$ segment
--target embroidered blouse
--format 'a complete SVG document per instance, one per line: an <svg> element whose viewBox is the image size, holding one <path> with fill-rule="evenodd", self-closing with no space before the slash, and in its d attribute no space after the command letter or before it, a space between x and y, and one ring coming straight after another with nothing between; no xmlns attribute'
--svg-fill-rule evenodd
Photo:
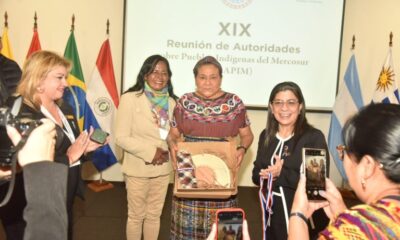
<svg viewBox="0 0 400 240"><path fill-rule="evenodd" d="M188 93L183 95L179 100L174 110L174 117L172 123L172 127L177 127L179 131L185 135L200 137L233 137L239 134L239 129L250 125L245 106L240 98L234 94L225 92L223 95L215 99L208 100L200 97L194 93Z"/></svg>
<svg viewBox="0 0 400 240"><path fill-rule="evenodd" d="M331 222L325 230L321 232L318 239L400 239L400 209L399 205L392 201L385 199L383 199L372 205L362 204L364 205L358 205L338 215L338 216L335 220Z"/></svg>

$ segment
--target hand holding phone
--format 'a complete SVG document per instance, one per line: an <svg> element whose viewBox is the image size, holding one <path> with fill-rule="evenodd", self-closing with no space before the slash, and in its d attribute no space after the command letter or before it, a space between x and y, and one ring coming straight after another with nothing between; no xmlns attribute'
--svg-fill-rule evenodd
<svg viewBox="0 0 400 240"><path fill-rule="evenodd" d="M91 140L95 142L100 144L104 144L106 141L108 135L110 135L106 132L100 129L95 129L90 137L90 141Z"/></svg>
<svg viewBox="0 0 400 240"><path fill-rule="evenodd" d="M217 211L216 215L217 233L217 238L215 238L219 240L230 239L235 239L239 240L243 239L242 230L243 232L243 222L245 218L245 214L243 210L239 208L228 208L226 209L221 209Z"/></svg>
<svg viewBox="0 0 400 240"><path fill-rule="evenodd" d="M327 157L326 155L327 153L325 149L309 148L303 148L303 171L305 172L306 180L306 190L307 196L309 200L325 200L319 193L320 190L325 190L326 166Z"/></svg>

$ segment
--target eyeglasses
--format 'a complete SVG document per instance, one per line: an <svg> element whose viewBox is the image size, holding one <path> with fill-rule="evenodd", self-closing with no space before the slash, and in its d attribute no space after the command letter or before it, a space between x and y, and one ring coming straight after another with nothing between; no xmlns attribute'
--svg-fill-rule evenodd
<svg viewBox="0 0 400 240"><path fill-rule="evenodd" d="M342 162L344 159L344 157L346 153L346 146L344 145L338 145L336 148L336 149L338 153L339 158Z"/></svg>
<svg viewBox="0 0 400 240"><path fill-rule="evenodd" d="M286 104L287 107L289 108L293 108L297 106L299 102L298 101L298 100L291 99L291 100L284 101L282 100L274 100L272 101L272 105L277 108L281 108Z"/></svg>

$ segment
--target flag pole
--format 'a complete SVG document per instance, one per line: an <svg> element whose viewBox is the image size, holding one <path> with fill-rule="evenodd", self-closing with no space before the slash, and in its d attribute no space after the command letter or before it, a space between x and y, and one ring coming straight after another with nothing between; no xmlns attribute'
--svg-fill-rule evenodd
<svg viewBox="0 0 400 240"><path fill-rule="evenodd" d="M106 32L107 38L109 38L109 29L110 23L108 18L107 20L106 27L107 25Z"/></svg>
<svg viewBox="0 0 400 240"><path fill-rule="evenodd" d="M343 178L342 177L341 186L340 192L343 194L341 195L348 195L347 192L349 188L348 183L347 185ZM355 35L353 35L352 40L351 51L353 52L355 49L355 39L356 41Z"/></svg>
<svg viewBox="0 0 400 240"><path fill-rule="evenodd" d="M113 188L114 186L113 184L103 179L102 175L102 171L99 171L100 176L99 180L95 180L88 184L88 187L95 192L98 192ZM109 19L107 19L106 26L106 34L108 40L109 34L109 28L110 24Z"/></svg>
<svg viewBox="0 0 400 240"><path fill-rule="evenodd" d="M38 28L37 23L37 13L35 10L34 19L34 31L37 31L37 26Z"/></svg>
<svg viewBox="0 0 400 240"><path fill-rule="evenodd" d="M75 110L75 114L78 121L78 126L79 124L79 120L81 117L79 109L79 103L78 99L74 90L71 86L72 85L68 84L68 88L71 92L72 93L72 97L74 101L76 107ZM70 32L73 33L74 31L75 16L73 13L71 20L71 27ZM83 130L80 125L80 130Z"/></svg>
<svg viewBox="0 0 400 240"><path fill-rule="evenodd" d="M6 28L8 28L8 16L7 11L5 11L4 18L5 19L4 26Z"/></svg>
<svg viewBox="0 0 400 240"><path fill-rule="evenodd" d="M339 190L343 198L350 199L357 199L357 198L354 192L346 182L345 180L344 182L344 178L342 178L341 183L341 188L340 186ZM355 49L355 39L356 41L355 35L353 35L352 40L351 51L353 52Z"/></svg>

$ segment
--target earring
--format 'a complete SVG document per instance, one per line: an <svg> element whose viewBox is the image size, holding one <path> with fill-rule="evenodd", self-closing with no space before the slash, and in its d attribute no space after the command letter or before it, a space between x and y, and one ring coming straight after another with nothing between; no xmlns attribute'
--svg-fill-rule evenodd
<svg viewBox="0 0 400 240"><path fill-rule="evenodd" d="M38 87L37 90L40 94L41 93L43 92L43 89L40 87Z"/></svg>
<svg viewBox="0 0 400 240"><path fill-rule="evenodd" d="M361 178L361 184L364 191L366 188L366 182L364 178Z"/></svg>

